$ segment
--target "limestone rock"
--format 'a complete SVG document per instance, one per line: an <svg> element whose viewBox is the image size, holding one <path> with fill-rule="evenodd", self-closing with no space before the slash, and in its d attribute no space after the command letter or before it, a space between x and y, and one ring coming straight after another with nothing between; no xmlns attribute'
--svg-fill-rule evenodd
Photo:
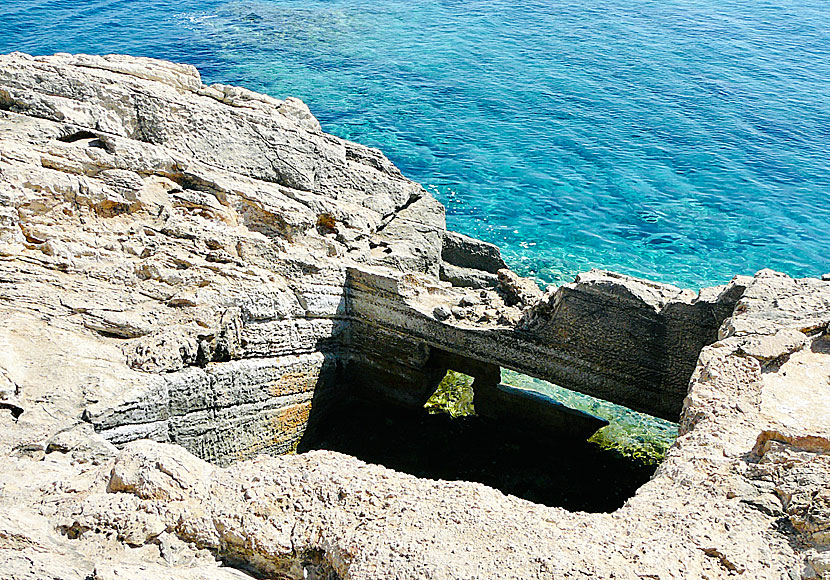
<svg viewBox="0 0 830 580"><path fill-rule="evenodd" d="M601 270L542 294L508 271L495 246L446 231L443 207L418 185L408 180L378 151L325 134L304 104L223 85L205 86L193 67L124 56L58 55L40 58L17 53L0 57L0 480L0 578L240 578L245 572L291 579L468 578L816 578L826 575L828 542L830 325L830 283L816 279L797 280L768 271L696 293ZM331 452L291 454L330 398L345 396L413 407L422 406L448 368L474 376L483 413L554 425L564 419L561 411L535 397L494 398L504 366L681 422L680 436L655 474L622 508L611 514L572 513L527 502L475 483L423 480Z"/></svg>
<svg viewBox="0 0 830 580"><path fill-rule="evenodd" d="M768 270L763 270L756 275L736 306L736 313L740 315L729 320L720 331L721 338L745 334L771 334L783 328L789 328L806 333L825 328L830 321L830 282L810 278L800 279L793 279L786 275Z"/></svg>
<svg viewBox="0 0 830 580"><path fill-rule="evenodd" d="M495 274L502 269L508 267L501 257L499 247L458 233L448 231L444 234L442 242L442 258L445 262L461 268L467 268Z"/></svg>
<svg viewBox="0 0 830 580"><path fill-rule="evenodd" d="M522 278L508 269L504 268L499 270L497 274L498 278L499 289L505 297L505 305L512 306L518 305L523 308L532 305L541 298L542 292L533 280L526 278Z"/></svg>
<svg viewBox="0 0 830 580"><path fill-rule="evenodd" d="M440 267L440 275L441 279L449 282L454 286L474 288L490 288L495 287L498 283L498 279L496 275L477 269L459 267L443 261Z"/></svg>
<svg viewBox="0 0 830 580"><path fill-rule="evenodd" d="M446 280L457 286L479 288L496 286L497 282L496 274L499 270L507 268L498 248L494 245L447 230L443 235L441 255L442 259L440 274L442 280Z"/></svg>
<svg viewBox="0 0 830 580"><path fill-rule="evenodd" d="M435 308L433 312L434 317L439 320L445 320L449 318L452 314L451 310L445 306L441 305Z"/></svg>

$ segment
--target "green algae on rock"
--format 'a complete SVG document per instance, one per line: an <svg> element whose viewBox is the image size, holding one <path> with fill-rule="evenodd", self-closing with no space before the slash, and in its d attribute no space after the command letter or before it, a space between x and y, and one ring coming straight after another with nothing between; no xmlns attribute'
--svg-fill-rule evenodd
<svg viewBox="0 0 830 580"><path fill-rule="evenodd" d="M430 413L445 413L453 417L469 416L475 414L474 404L473 377L455 371L449 370L433 394L424 406Z"/></svg>

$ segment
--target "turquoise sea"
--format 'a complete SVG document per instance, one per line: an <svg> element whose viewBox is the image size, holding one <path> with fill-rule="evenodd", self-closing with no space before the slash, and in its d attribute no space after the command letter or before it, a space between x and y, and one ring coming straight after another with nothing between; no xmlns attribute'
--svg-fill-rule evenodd
<svg viewBox="0 0 830 580"><path fill-rule="evenodd" d="M425 184L447 206L449 227L500 244L513 268L553 284L594 265L691 287L727 281L733 275L770 267L798 276L830 272L830 6L826 0L579 0L151 0L4 0L0 5L0 53L18 50L38 55L57 52L130 53L193 63L207 81L238 84L279 97L294 95L306 100L327 131L380 148L410 177Z"/></svg>

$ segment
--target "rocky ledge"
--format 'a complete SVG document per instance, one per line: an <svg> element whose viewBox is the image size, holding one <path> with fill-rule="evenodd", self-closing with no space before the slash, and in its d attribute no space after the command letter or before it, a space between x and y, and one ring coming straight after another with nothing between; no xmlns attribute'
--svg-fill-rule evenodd
<svg viewBox="0 0 830 580"><path fill-rule="evenodd" d="M830 282L763 271L698 293L595 270L545 293L507 269L496 247L446 230L442 205L404 176L378 151L325 134L305 105L223 85L205 86L193 67L134 57L69 55L34 57L17 53L0 57L0 449L0 578L327 578L331 579L442 578L702 578L805 579L830 577ZM680 436L651 480L616 512L590 514L537 505L475 483L423 480L332 452L291 453L335 399L346 397L402 407L421 407L449 368L475 376L475 412L492 420L533 424L564 440L584 437L603 423L498 384L504 366L680 422Z"/></svg>

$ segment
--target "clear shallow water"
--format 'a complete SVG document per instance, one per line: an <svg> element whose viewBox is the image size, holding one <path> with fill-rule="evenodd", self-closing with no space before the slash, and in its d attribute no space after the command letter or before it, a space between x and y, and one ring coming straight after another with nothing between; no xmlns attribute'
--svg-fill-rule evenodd
<svg viewBox="0 0 830 580"><path fill-rule="evenodd" d="M678 424L640 413L619 405L566 389L557 385L507 369L501 369L501 383L525 390L534 391L572 409L576 409L606 420L609 424L595 433L589 440L605 449L611 449L626 457L636 459L642 464L655 465L663 459L668 449L674 442L678 433ZM424 407L432 414L444 413L454 418L475 415L474 393L475 387L473 377L450 370Z"/></svg>
<svg viewBox="0 0 830 580"><path fill-rule="evenodd" d="M0 4L0 51L130 53L193 63L207 81L238 84L279 97L294 95L306 100L329 132L381 148L408 176L428 186L447 207L451 228L498 243L514 269L554 283L594 265L692 287L726 281L734 274L771 267L799 276L830 272L830 167L830 21L826 0L737 2L732 0L582 0L442 0L186 0L174 3L149 0L6 0Z"/></svg>
<svg viewBox="0 0 830 580"><path fill-rule="evenodd" d="M545 381L506 369L502 369L502 383L541 393L566 406L604 419L610 423L588 439L606 449L613 449L625 456L636 459L643 463L652 465L660 462L678 435L678 424L634 411L626 407L566 389Z"/></svg>

